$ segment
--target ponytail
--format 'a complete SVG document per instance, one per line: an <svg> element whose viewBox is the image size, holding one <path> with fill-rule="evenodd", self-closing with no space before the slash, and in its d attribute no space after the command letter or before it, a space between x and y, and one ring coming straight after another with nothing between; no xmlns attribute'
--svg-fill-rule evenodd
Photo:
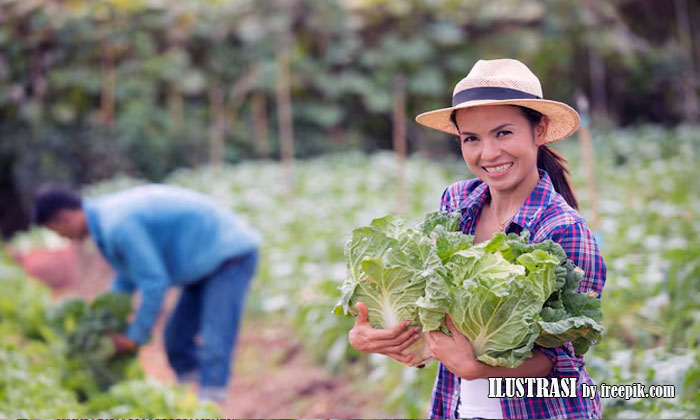
<svg viewBox="0 0 700 420"><path fill-rule="evenodd" d="M573 209L579 210L578 202L572 186L568 178L570 172L566 165L567 161L563 156L553 149L545 145L538 147L537 164L537 168L547 172L555 189ZM542 120L543 114L537 111L527 107L517 106L528 120L533 128L537 126Z"/></svg>
<svg viewBox="0 0 700 420"><path fill-rule="evenodd" d="M567 175L571 174L566 165L567 161L563 156L553 149L547 146L543 145L538 148L537 167L547 172L555 189L566 201L571 207L577 210L579 209L577 199Z"/></svg>

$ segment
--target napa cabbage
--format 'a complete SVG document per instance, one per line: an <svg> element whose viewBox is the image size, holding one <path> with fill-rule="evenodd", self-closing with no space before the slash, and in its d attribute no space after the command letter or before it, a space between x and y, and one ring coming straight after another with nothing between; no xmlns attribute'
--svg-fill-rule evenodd
<svg viewBox="0 0 700 420"><path fill-rule="evenodd" d="M369 308L369 322L376 328L390 328L405 320L422 327L422 332L440 330L446 333L445 315L449 313L456 328L470 340L478 360L493 366L517 367L529 356L535 344L545 347L558 347L567 342L573 343L576 354L582 354L598 341L603 331L600 302L595 293L576 293L584 273L569 260L560 245L550 240L539 243L530 243L529 232L523 231L521 235L496 233L490 240L474 245L472 236L458 231L460 213L433 212L427 215L421 224L412 229L402 218L392 216L376 219L368 226L356 229L345 247L347 278L340 289L341 298L334 312L355 315L356 302L364 302ZM405 354L415 354L413 365L421 364L430 359L430 352L422 337Z"/></svg>
<svg viewBox="0 0 700 420"><path fill-rule="evenodd" d="M403 219L394 216L373 220L369 226L357 229L353 233L352 239L347 242L344 250L348 275L346 280L341 287L341 299L336 308L336 313L355 314L356 302L362 302L367 305L369 314L368 319L373 328L389 329L404 321L410 321L412 326L420 325L417 302L425 293L426 281L437 276L436 269L442 265L432 240L417 229L409 228ZM422 365L431 358L430 351L422 336L410 347L403 354L414 354L411 365Z"/></svg>

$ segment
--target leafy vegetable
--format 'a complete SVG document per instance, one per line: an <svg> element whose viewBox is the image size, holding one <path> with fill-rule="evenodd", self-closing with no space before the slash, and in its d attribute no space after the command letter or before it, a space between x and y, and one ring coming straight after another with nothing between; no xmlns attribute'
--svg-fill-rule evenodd
<svg viewBox="0 0 700 420"><path fill-rule="evenodd" d="M88 410L99 418L177 418L186 414L186 418L214 418L219 416L216 406L211 402L198 401L196 396L182 387L174 387L160 383L153 379L133 381L126 381L116 384L105 393L96 396L89 401Z"/></svg>
<svg viewBox="0 0 700 420"><path fill-rule="evenodd" d="M576 291L583 276L583 271L574 265L572 261L568 260L560 272L559 280L564 282L563 287L550 296L540 313L541 319L538 323L540 334L536 343L544 347L557 347L568 341L573 343L576 354L584 354L591 345L595 345L604 328L599 324L602 317L601 303L594 291L579 295Z"/></svg>
<svg viewBox="0 0 700 420"><path fill-rule="evenodd" d="M602 315L597 297L575 293L583 272L568 261L564 267L559 266L566 260L566 255L558 244L550 241L534 244L528 243L529 233L520 235L497 233L490 240L452 254L443 260L446 270L440 271L443 283L427 289L425 297L419 301L421 320L426 331L441 328L445 313L449 313L457 329L470 339L478 360L494 366L516 367L529 356L535 343L547 347L556 347L573 340L578 355L584 352L601 336L602 328L598 322Z"/></svg>
<svg viewBox="0 0 700 420"><path fill-rule="evenodd" d="M66 300L51 315L51 322L65 338L66 344L67 371L64 379L65 385L75 391L83 401L89 396L107 390L111 385L128 378L133 378L135 374L128 374L137 370L133 367L137 362L133 354L115 357L115 348L107 333L123 333L127 326L127 318L131 310L131 300L129 295L110 292L106 292L97 297L91 304L77 298Z"/></svg>
<svg viewBox="0 0 700 420"><path fill-rule="evenodd" d="M347 280L341 287L341 300L336 308L336 313L351 314L358 301L367 305L369 312L369 322L373 327L386 329L394 327L403 321L410 321L412 325L420 325L418 311L417 300L423 295L428 278L436 276L435 269L441 265L440 260L431 241L417 230L407 228L403 220L392 215L381 219L376 219L367 227L357 229L345 248L348 276ZM429 349L426 342L421 338L404 352L415 355L410 365L421 365L431 358Z"/></svg>
<svg viewBox="0 0 700 420"><path fill-rule="evenodd" d="M345 249L348 277L341 287L341 299L335 312L352 313L352 306L361 301L369 306L371 324L377 328L389 328L405 320L422 327L423 331L446 330L444 323L445 315L449 313L457 329L471 341L478 360L494 366L517 367L529 356L535 343L545 347L557 347L569 341L573 342L577 355L586 352L590 346L596 343L602 332L600 303L595 295L576 293L583 272L568 260L562 247L550 240L530 244L527 230L520 235L497 233L488 241L474 245L472 236L457 231L460 213L429 213L416 230L407 227L404 221L393 216L373 220L370 226L355 230ZM429 357L423 342L419 340L409 351L420 356L423 361Z"/></svg>

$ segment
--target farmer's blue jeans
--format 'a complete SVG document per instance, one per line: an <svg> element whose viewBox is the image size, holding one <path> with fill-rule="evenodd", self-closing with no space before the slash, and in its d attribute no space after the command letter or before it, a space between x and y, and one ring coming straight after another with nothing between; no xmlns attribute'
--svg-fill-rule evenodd
<svg viewBox="0 0 700 420"><path fill-rule="evenodd" d="M165 349L170 364L179 378L198 372L200 388L226 388L230 374L232 358L249 284L254 275L258 256L256 251L249 254L228 260L211 275L193 284L183 287L178 303L167 324L164 335ZM194 340L198 334L200 340Z"/></svg>

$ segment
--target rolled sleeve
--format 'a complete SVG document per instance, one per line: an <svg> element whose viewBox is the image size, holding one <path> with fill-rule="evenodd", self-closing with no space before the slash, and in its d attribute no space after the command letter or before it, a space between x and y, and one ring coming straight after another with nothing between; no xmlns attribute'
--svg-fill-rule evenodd
<svg viewBox="0 0 700 420"><path fill-rule="evenodd" d="M606 266L600 252L594 237L585 223L581 222L560 226L550 234L550 239L560 244L573 263L584 271L584 276L580 283L577 292L582 293L590 291L595 291L600 299L605 282L606 276Z"/></svg>
<svg viewBox="0 0 700 420"><path fill-rule="evenodd" d="M555 377L578 377L580 369L583 367L583 360L582 356L575 356L573 346L569 341L563 345L555 348L546 348L536 345L535 348L539 350L554 364L548 376Z"/></svg>

